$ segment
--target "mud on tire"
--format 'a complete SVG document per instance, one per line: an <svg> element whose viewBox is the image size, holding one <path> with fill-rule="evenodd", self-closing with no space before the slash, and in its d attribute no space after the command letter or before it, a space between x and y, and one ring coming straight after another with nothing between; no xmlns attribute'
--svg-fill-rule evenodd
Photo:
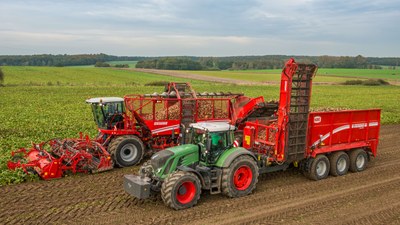
<svg viewBox="0 0 400 225"><path fill-rule="evenodd" d="M313 180L319 180L327 178L329 174L330 168L330 163L328 158L324 155L318 155L312 162L311 167L309 171L307 171L307 177Z"/></svg>
<svg viewBox="0 0 400 225"><path fill-rule="evenodd" d="M368 156L365 150L361 149L355 149L351 151L349 155L350 161L350 165L349 170L353 172L360 172L366 169L368 162Z"/></svg>
<svg viewBox="0 0 400 225"><path fill-rule="evenodd" d="M123 136L120 136L113 139L110 144L108 148L109 153L110 153L115 165L119 167L126 167L135 165L139 163L142 159L144 155L145 149L143 143L137 136L131 135L127 135Z"/></svg>
<svg viewBox="0 0 400 225"><path fill-rule="evenodd" d="M234 160L228 168L224 168L222 174L222 182L221 187L223 194L224 194L230 197L239 197L247 195L251 193L256 187L257 181L258 183L258 178L259 174L257 165L254 159L248 156L240 156Z"/></svg>
<svg viewBox="0 0 400 225"><path fill-rule="evenodd" d="M181 171L177 171L169 175L165 180L162 185L161 190L161 196L165 205L166 205L176 210L186 209L192 207L197 204L200 197L201 191L201 184L199 178L194 174L190 172Z"/></svg>
<svg viewBox="0 0 400 225"><path fill-rule="evenodd" d="M330 164L330 174L333 176L340 176L345 175L348 171L350 162L349 157L346 152L340 151L339 152L335 152L331 154L329 158Z"/></svg>

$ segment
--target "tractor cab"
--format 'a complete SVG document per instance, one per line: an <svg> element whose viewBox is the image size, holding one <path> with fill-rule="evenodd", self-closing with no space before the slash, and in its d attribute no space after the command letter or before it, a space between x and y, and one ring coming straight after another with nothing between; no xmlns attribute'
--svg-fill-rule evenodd
<svg viewBox="0 0 400 225"><path fill-rule="evenodd" d="M94 116L94 120L100 129L108 129L106 130L112 129L115 127L121 129L124 127L124 118L123 114L125 113L124 99L119 97L101 97L97 98L93 98L86 100L86 103L91 104L93 116Z"/></svg>
<svg viewBox="0 0 400 225"><path fill-rule="evenodd" d="M203 122L199 123L190 124L189 128L186 130L187 140L188 144L197 144L200 149L200 161L201 161L207 164L214 164L224 150L229 149L233 147L235 126L229 124L225 122Z"/></svg>

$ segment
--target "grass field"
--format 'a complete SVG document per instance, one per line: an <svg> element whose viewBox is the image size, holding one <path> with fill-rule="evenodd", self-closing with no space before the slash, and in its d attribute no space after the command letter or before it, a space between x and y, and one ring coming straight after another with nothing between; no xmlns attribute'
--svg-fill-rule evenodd
<svg viewBox="0 0 400 225"><path fill-rule="evenodd" d="M22 147L29 147L31 141L38 142L57 137L64 138L77 136L78 132L82 131L93 136L97 133L92 117L90 108L85 102L86 98L102 96L123 96L127 94L162 92L163 87L145 86L143 85L150 82L171 80L171 77L130 71L118 70L107 68L75 68L67 67L63 68L47 67L2 67L5 74L5 87L0 87L0 104L1 108L0 117L0 185L20 181L23 176L22 172L16 175L6 169L6 162L9 158L10 151ZM381 86L375 87L355 86L319 85L313 87L312 107L326 107L356 109L382 108L382 122L386 124L393 123L400 123L400 86ZM279 98L279 86L248 86L230 85L180 79L173 79L173 81L189 81L197 91L225 91L242 92L249 96L256 96L263 95L266 100Z"/></svg>
<svg viewBox="0 0 400 225"><path fill-rule="evenodd" d="M314 81L317 82L333 82L337 83L344 82L347 80L358 79L384 79L389 80L400 81L400 69L394 70L383 69L379 70L367 69L327 69L323 68L319 69L316 77ZM274 70L252 70L230 71L176 71L182 73L193 73L202 75L219 77L226 78L231 78L240 80L265 82L272 81L280 81L280 75L281 69Z"/></svg>
<svg viewBox="0 0 400 225"><path fill-rule="evenodd" d="M77 86L127 86L142 85L149 82L156 81L168 81L171 77L151 74L146 74L139 72L115 69L111 68L92 68L70 67L16 67L6 66L1 68L6 75L4 83L9 86L17 85L20 86ZM192 83L205 83L201 81L193 80ZM187 81L183 79L177 78L173 80L182 81Z"/></svg>

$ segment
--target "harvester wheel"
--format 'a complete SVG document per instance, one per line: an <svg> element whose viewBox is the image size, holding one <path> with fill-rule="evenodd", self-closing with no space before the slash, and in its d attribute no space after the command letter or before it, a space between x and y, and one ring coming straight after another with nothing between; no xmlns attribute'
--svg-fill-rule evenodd
<svg viewBox="0 0 400 225"><path fill-rule="evenodd" d="M313 180L319 180L327 178L329 174L330 168L330 163L328 158L324 155L318 155L313 161L310 169L308 172L307 177L308 177Z"/></svg>
<svg viewBox="0 0 400 225"><path fill-rule="evenodd" d="M251 193L256 187L258 180L258 176L259 174L257 165L254 159L248 156L240 156L234 160L228 168L223 168L222 181L222 193L230 197L239 197L247 195Z"/></svg>
<svg viewBox="0 0 400 225"><path fill-rule="evenodd" d="M192 207L197 204L198 199L199 200L201 192L201 184L199 179L194 173L182 171L178 171L171 174L167 177L162 185L161 190L161 196L165 204L170 207L176 210L186 209Z"/></svg>
<svg viewBox="0 0 400 225"><path fill-rule="evenodd" d="M350 168L349 166L350 171L355 172L360 172L366 169L368 162L368 156L366 152L362 149L354 149L356 150L352 150L349 155L350 159Z"/></svg>
<svg viewBox="0 0 400 225"><path fill-rule="evenodd" d="M339 152L335 152L331 154L329 158L330 160L330 174L334 176L340 176L344 175L348 172L349 166L349 157L346 152L340 151Z"/></svg>
<svg viewBox="0 0 400 225"><path fill-rule="evenodd" d="M131 135L126 135L124 136L120 136L113 139L109 145L108 150L110 153L115 165L119 167L126 167L135 165L139 163L142 159L144 155L145 148L143 143L137 136Z"/></svg>

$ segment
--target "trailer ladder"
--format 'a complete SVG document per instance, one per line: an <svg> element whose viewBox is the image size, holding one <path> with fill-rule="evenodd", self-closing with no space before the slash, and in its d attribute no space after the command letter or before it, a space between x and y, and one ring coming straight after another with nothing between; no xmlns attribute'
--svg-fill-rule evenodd
<svg viewBox="0 0 400 225"><path fill-rule="evenodd" d="M287 142L285 154L287 157L287 162L299 161L304 158L304 154L306 147L306 138L307 132L309 111L310 105L310 96L312 83L311 81L317 69L317 66L313 64L299 64L295 74L292 79L291 86L290 106L288 127L287 136Z"/></svg>

